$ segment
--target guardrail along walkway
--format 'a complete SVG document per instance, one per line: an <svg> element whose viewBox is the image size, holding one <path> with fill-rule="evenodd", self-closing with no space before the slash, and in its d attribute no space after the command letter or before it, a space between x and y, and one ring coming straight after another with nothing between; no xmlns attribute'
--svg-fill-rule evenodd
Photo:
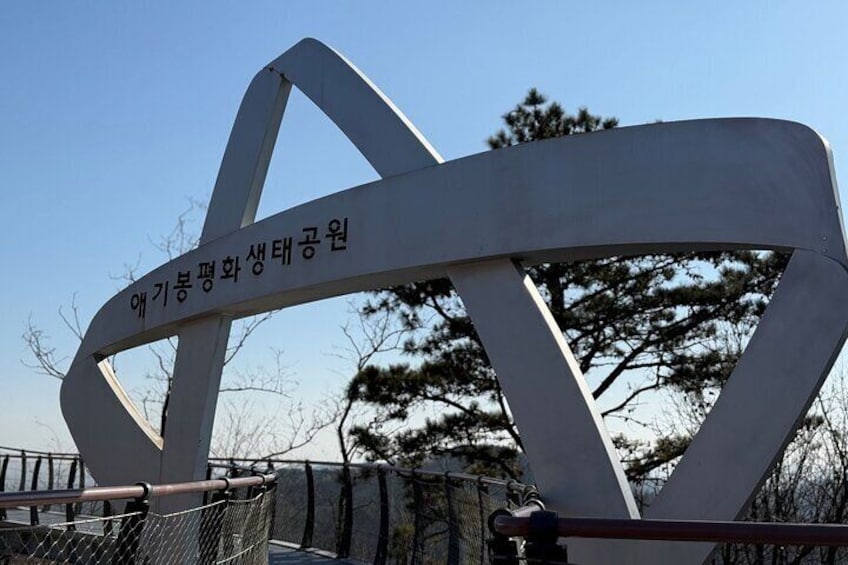
<svg viewBox="0 0 848 565"><path fill-rule="evenodd" d="M78 517L73 522L18 525L6 521L0 529L0 562L21 563L141 564L224 563L263 564L268 562L268 542L274 498L273 490L276 478L273 474L235 479L221 479L155 486L144 484L121 487L105 487L56 491L0 493L0 508L6 509L25 506L35 510L47 504L68 505L98 502L103 503L104 515L96 517ZM203 503L186 511L159 515L150 510L152 501L174 495L203 495ZM123 506L117 513L110 510Z"/></svg>

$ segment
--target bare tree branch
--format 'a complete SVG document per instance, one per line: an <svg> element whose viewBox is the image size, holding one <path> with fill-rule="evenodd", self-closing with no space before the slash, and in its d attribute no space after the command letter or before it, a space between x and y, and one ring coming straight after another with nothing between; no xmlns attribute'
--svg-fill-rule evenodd
<svg viewBox="0 0 848 565"><path fill-rule="evenodd" d="M26 344L27 348L34 359L34 363L29 363L23 360L20 361L24 366L44 375L61 380L65 377L66 371L60 367L70 360L68 356L57 356L55 348L49 345L49 337L47 333L35 325L30 315L27 320L22 338ZM71 314L66 314L61 306L58 310L58 314L64 325L80 343L83 337L83 332L79 314L79 310L76 300L76 294L73 294L71 302Z"/></svg>
<svg viewBox="0 0 848 565"><path fill-rule="evenodd" d="M273 311L240 320L239 325L238 332L234 338L231 335L230 343L227 348L224 363L225 366L231 362L236 355L240 352L248 338L265 322L269 320L277 311Z"/></svg>
<svg viewBox="0 0 848 565"><path fill-rule="evenodd" d="M401 341L412 331L395 325L395 318L387 310L371 316L364 316L357 305L349 301L349 312L356 317L355 330L351 325L349 319L341 328L348 346L335 348L338 352L333 355L349 362L355 375L362 371L378 355L402 350ZM352 420L356 420L357 415L355 410L356 398L350 394L346 393L332 400L334 408L331 413L335 422L334 429L338 448L343 462L348 463L354 455L356 447L355 443L348 433ZM372 425L376 422L372 415Z"/></svg>

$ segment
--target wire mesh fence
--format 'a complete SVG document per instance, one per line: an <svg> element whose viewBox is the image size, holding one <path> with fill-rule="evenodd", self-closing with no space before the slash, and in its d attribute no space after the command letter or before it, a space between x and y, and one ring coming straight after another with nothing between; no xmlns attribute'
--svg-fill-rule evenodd
<svg viewBox="0 0 848 565"><path fill-rule="evenodd" d="M268 537L271 520L271 509L274 499L273 492L264 492L243 500L218 500L197 508L166 515L149 514L139 535L136 563L173 564L196 563L235 564L254 564L267 563Z"/></svg>
<svg viewBox="0 0 848 565"><path fill-rule="evenodd" d="M273 485L263 482L262 486L248 489L215 491L208 502L181 512L161 514L150 511L147 496L126 502L124 513L93 518L77 519L73 521L33 525L17 525L7 520L0 529L0 564L30 563L35 564L71 563L84 564L248 564L268 563L268 541L275 498Z"/></svg>

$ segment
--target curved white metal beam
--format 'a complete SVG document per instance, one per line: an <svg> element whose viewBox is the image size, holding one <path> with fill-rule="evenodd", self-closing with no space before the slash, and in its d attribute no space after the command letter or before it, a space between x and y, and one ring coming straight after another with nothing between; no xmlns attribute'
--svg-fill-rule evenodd
<svg viewBox="0 0 848 565"><path fill-rule="evenodd" d="M733 520L742 517L750 501L791 439L840 351L848 333L848 277L843 266L819 254L801 250L795 251L777 289L752 338L714 406L666 484L645 514L648 519ZM570 556L578 562L593 563L613 562L625 565L703 563L710 557L714 543L632 542L603 543L598 541L576 540L569 544Z"/></svg>
<svg viewBox="0 0 848 565"><path fill-rule="evenodd" d="M459 291L487 351L499 350L505 341L511 344L509 356L489 355L501 386L510 391L509 404L538 482L551 500L571 500L575 511L606 516L633 517L639 513L610 438L595 404L585 400L590 397L588 389L559 328L553 322L535 286L527 283L527 276L506 257L483 265L448 266L444 271ZM382 177L388 177L442 164L442 158L396 107L364 75L342 56L316 40L304 40L269 65L293 83L321 108L357 147ZM546 421L537 417L539 408L563 410L569 414L570 431L552 430ZM530 366L536 379L545 380L552 389L543 401L526 386ZM523 331L514 333L501 321L516 316L523 318ZM574 457L572 437L581 436L584 446L579 457ZM563 472L572 478L567 485L557 479ZM588 491L599 493L595 497L573 496ZM543 367L539 359L547 359Z"/></svg>
<svg viewBox="0 0 848 565"><path fill-rule="evenodd" d="M81 350L86 354L109 353L171 335L181 322L217 313L240 316L377 287L444 276L449 266L507 257L526 263L693 249L804 249L846 266L845 249L831 182L815 174L815 166L827 167L826 145L809 129L786 121L729 119L668 123L552 140L484 153L343 191L287 210L205 244L157 269L109 300L92 323ZM149 309L145 318L119 315L130 308L130 296L199 263L227 255L228 250L247 250L252 242L269 241L289 231L337 216L348 216L351 227L347 251L291 268L279 268L214 291L169 308ZM642 159L639 169L628 154L632 146L652 146L656 156ZM788 155L806 151L811 155L804 167ZM754 147L750 158L726 155ZM702 137L703 143L684 146L682 140ZM765 144L780 148L769 152L758 151ZM706 145L715 149L704 156Z"/></svg>
<svg viewBox="0 0 848 565"><path fill-rule="evenodd" d="M238 115L219 176L201 240L202 244L252 223L291 81L330 116L383 176L440 164L441 158L399 112L362 74L335 52L313 40L304 40L259 73L253 80ZM214 397L209 391L217 389L230 317L212 316L200 322L181 324L179 349L169 412L168 442L163 442L138 418L122 418L130 428L133 424L144 430L156 449L164 450L161 458L159 480L178 480L202 474L206 445L195 448L198 436L207 437L214 408ZM598 491L610 493L609 499L595 501L585 510L633 516L636 508L611 444L594 404L585 403L586 388L556 325L548 324L535 288L524 283L524 277L505 259L500 268L512 277L509 284L501 276L500 287L506 284L531 307L529 314L540 322L540 331L520 335L525 342L521 356L529 362L544 356L559 361L546 369L576 386L577 394L559 395L571 414L582 419L581 427L594 439L582 460L591 459L593 471L588 473L585 465L573 468L574 484L583 484L576 476L582 472L593 485L604 477L610 483ZM515 393L512 404L520 428L526 432L529 452L538 452L537 476L555 494L553 476L564 467L541 464L543 457L560 461L576 460L567 456L570 446L561 438L554 449L531 438L546 437L543 421L527 417L539 403L532 396ZM448 275L463 280L463 297L467 300L486 293L490 286L475 268L466 267ZM506 365L495 368L500 380L516 379ZM126 398L117 391L106 405L119 410L118 398L126 404ZM501 325L494 323L484 339L491 342ZM485 309L490 312L502 309L500 301L489 301ZM191 452L202 453L189 462L184 454ZM132 407L126 406L127 415L133 416ZM218 349L207 349L213 343L220 344Z"/></svg>
<svg viewBox="0 0 848 565"><path fill-rule="evenodd" d="M466 304L510 402L539 483L559 510L582 515L636 516L632 498L600 418L573 359L536 290L516 262L539 262L667 251L739 248L795 250L794 257L750 346L713 411L650 514L656 517L692 517L699 503L706 518L729 519L741 511L795 427L845 339L845 302L847 257L829 146L814 132L799 124L770 120L711 120L657 124L517 146L445 163L388 100L341 56L314 40L304 40L256 75L243 100L225 153L199 248L153 271L109 301L95 317L62 387L62 407L75 439L102 483L126 481L128 476L174 481L203 471L230 319L330 296L449 275ZM332 195L253 223L267 169L292 81L334 121L386 179ZM270 244L301 229L344 217L351 227L345 252L267 269L259 276L245 274L240 284L216 284L214 292L194 292L184 302L150 306L144 316L132 315L133 298L200 265L242 253L255 243ZM142 419L102 359L111 353L177 333L180 339L169 423L164 442ZM710 547L671 544L649 552L664 563L699 562ZM717 465L743 445L747 447L732 488L718 479ZM647 563L639 544L622 543L621 562ZM780 371L781 393L758 398L766 378ZM692 496L703 483L724 490L719 505L711 495ZM596 546L583 542L574 548L590 562L597 560ZM772 343L798 343L798 352L771 354ZM755 421L769 421L767 438L755 433ZM798 320L800 336L787 329L787 320ZM740 406L753 407L749 417L739 416Z"/></svg>

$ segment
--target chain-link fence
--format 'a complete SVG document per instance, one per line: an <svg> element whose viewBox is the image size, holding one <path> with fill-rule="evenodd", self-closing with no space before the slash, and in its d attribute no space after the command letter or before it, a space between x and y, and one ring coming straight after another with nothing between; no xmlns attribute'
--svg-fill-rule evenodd
<svg viewBox="0 0 848 565"><path fill-rule="evenodd" d="M488 564L487 541L489 537L488 518L495 509L520 507L529 498L537 496L535 489L514 481L506 481L457 473L439 473L376 465L319 463L272 460L258 463L263 472L276 472L277 490L271 538L305 549L319 549L337 556L364 563L416 565L445 564ZM234 476L257 469L255 462L239 461L214 461L209 465L213 473Z"/></svg>
<svg viewBox="0 0 848 565"><path fill-rule="evenodd" d="M165 494L165 488L153 486L123 487L128 492L142 491L141 495L126 502L112 500L109 507L126 504L124 513L57 523L22 526L7 520L0 528L0 564L30 563L35 564L71 563L84 564L243 564L247 565L268 563L268 543L275 497L272 477L257 477L233 481L204 481L167 487L175 494L197 493L210 492L209 501L183 511L160 515L150 510L150 503L157 503L157 489ZM38 509L49 492L39 493L20 493L15 500L9 493L0 498L0 503L11 501ZM61 501L95 502L87 499L102 497L103 489L90 489L67 494Z"/></svg>

